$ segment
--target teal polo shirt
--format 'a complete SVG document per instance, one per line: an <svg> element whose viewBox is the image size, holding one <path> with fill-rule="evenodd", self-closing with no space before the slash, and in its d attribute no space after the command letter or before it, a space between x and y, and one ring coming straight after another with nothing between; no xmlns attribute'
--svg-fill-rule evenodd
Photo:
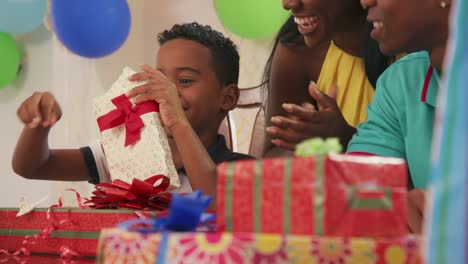
<svg viewBox="0 0 468 264"><path fill-rule="evenodd" d="M377 83L375 95L367 110L367 120L359 125L356 133L348 145L347 152L355 152L368 153L383 156L404 158L407 162L414 187L425 189L428 183L432 137L437 94L439 83L439 73L435 69L429 74L431 66L428 53L424 51L410 54L393 64L382 74Z"/></svg>

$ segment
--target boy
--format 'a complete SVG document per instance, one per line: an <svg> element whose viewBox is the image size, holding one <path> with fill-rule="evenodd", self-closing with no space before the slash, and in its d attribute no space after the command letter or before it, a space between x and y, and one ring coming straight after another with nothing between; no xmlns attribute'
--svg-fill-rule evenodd
<svg viewBox="0 0 468 264"><path fill-rule="evenodd" d="M233 42L208 26L202 26L196 23L175 25L175 27L158 34L159 48L156 63L156 69L146 65L141 66L142 71L130 77L129 81L145 81L146 83L132 89L127 95L135 104L154 99L159 104L161 118L166 130L175 166L178 170L181 186L176 192L189 192L193 189L200 189L206 194L216 196L216 164L226 161L251 158L250 156L229 151L222 136L217 134L219 127L226 114L236 106L239 95L237 84L239 72L239 55ZM36 92L19 107L17 114L25 126L17 144L13 158L13 168L16 173L28 179L59 180L64 181L82 181L87 180L93 183L109 181L104 155L99 145L76 149L49 150L47 141L49 129L61 118L61 110L59 105L50 93L40 93Z"/></svg>

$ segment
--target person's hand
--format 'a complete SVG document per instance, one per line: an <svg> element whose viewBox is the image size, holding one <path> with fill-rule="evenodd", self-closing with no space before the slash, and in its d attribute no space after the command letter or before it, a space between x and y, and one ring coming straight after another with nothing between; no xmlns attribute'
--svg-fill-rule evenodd
<svg viewBox="0 0 468 264"><path fill-rule="evenodd" d="M30 128L35 128L40 127L49 128L53 126L62 116L62 112L60 107L58 103L52 94L48 92L35 92L21 104L17 111L17 116L24 124Z"/></svg>
<svg viewBox="0 0 468 264"><path fill-rule="evenodd" d="M267 127L266 131L273 137L272 143L277 146L288 149L293 150L297 144L306 139L314 137L339 137L342 144L347 144L347 142L355 132L354 128L348 125L341 112L336 102L337 88L335 84L328 95L320 92L313 81L309 86L309 94L316 100L319 105L318 111L311 103L304 103L302 106L294 104L283 104L284 110L288 113L288 117L282 116L276 116L271 119L273 126Z"/></svg>
<svg viewBox="0 0 468 264"><path fill-rule="evenodd" d="M137 73L129 77L129 81L142 81L147 83L134 88L126 95L136 104L151 100L155 100L159 105L161 118L165 127L171 130L174 126L183 122L188 122L181 104L177 88L174 83L168 80L164 74L148 65L142 65L141 68L142 72Z"/></svg>
<svg viewBox="0 0 468 264"><path fill-rule="evenodd" d="M407 196L408 202L408 227L411 233L422 234L422 229L424 217L425 199L425 192L421 189L414 189L409 191Z"/></svg>

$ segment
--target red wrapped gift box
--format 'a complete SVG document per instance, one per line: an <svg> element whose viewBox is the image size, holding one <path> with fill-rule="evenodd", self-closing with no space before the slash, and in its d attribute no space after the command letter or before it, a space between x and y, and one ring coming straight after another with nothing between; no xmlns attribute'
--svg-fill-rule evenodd
<svg viewBox="0 0 468 264"><path fill-rule="evenodd" d="M407 168L403 160L393 158L349 156L345 155L330 155L325 157L305 158L282 158L253 161L240 161L221 164L218 168L217 220L219 229L231 232L283 233L337 236L370 236L374 237L407 235L407 207L406 194Z"/></svg>
<svg viewBox="0 0 468 264"><path fill-rule="evenodd" d="M95 256L97 248L100 230L103 228L113 227L123 221L139 217L150 217L155 212L141 212L130 210L108 210L86 209L53 209L52 214L58 224L57 228L47 237L43 239L38 239L37 243L21 245L26 236L32 236L37 234L42 230L50 225L50 221L47 220L47 209L37 209L23 216L16 217L19 208L0 208L0 249L6 250L13 252L24 246L29 252L34 253L59 254L63 246L64 246L78 253L82 256Z"/></svg>
<svg viewBox="0 0 468 264"><path fill-rule="evenodd" d="M28 256L22 255L20 256L9 256L11 257L6 256L0 258L0 263L23 264L35 264L39 263L50 264L64 264L68 263L73 264L92 264L96 263L96 257L83 257L75 258L71 261L65 260L59 256L51 255L30 255Z"/></svg>

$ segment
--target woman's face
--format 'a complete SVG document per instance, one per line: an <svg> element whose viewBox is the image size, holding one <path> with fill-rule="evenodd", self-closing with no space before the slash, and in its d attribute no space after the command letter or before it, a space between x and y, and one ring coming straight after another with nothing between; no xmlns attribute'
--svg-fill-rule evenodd
<svg viewBox="0 0 468 264"><path fill-rule="evenodd" d="M394 54L404 52L411 52L428 49L431 49L435 41L440 39L439 35L444 35L444 19L448 21L448 6L445 9L440 6L441 1L431 0L361 0L361 4L368 9L368 15L367 19L373 23L374 27L371 33L372 38L378 41L381 51L386 54ZM445 21L445 32L447 27L447 21Z"/></svg>
<svg viewBox="0 0 468 264"><path fill-rule="evenodd" d="M344 10L341 0L283 0L283 6L285 10L290 10L298 27L300 33L304 36L307 46L314 47L322 42L331 40L337 29L337 24L338 18L343 15Z"/></svg>

